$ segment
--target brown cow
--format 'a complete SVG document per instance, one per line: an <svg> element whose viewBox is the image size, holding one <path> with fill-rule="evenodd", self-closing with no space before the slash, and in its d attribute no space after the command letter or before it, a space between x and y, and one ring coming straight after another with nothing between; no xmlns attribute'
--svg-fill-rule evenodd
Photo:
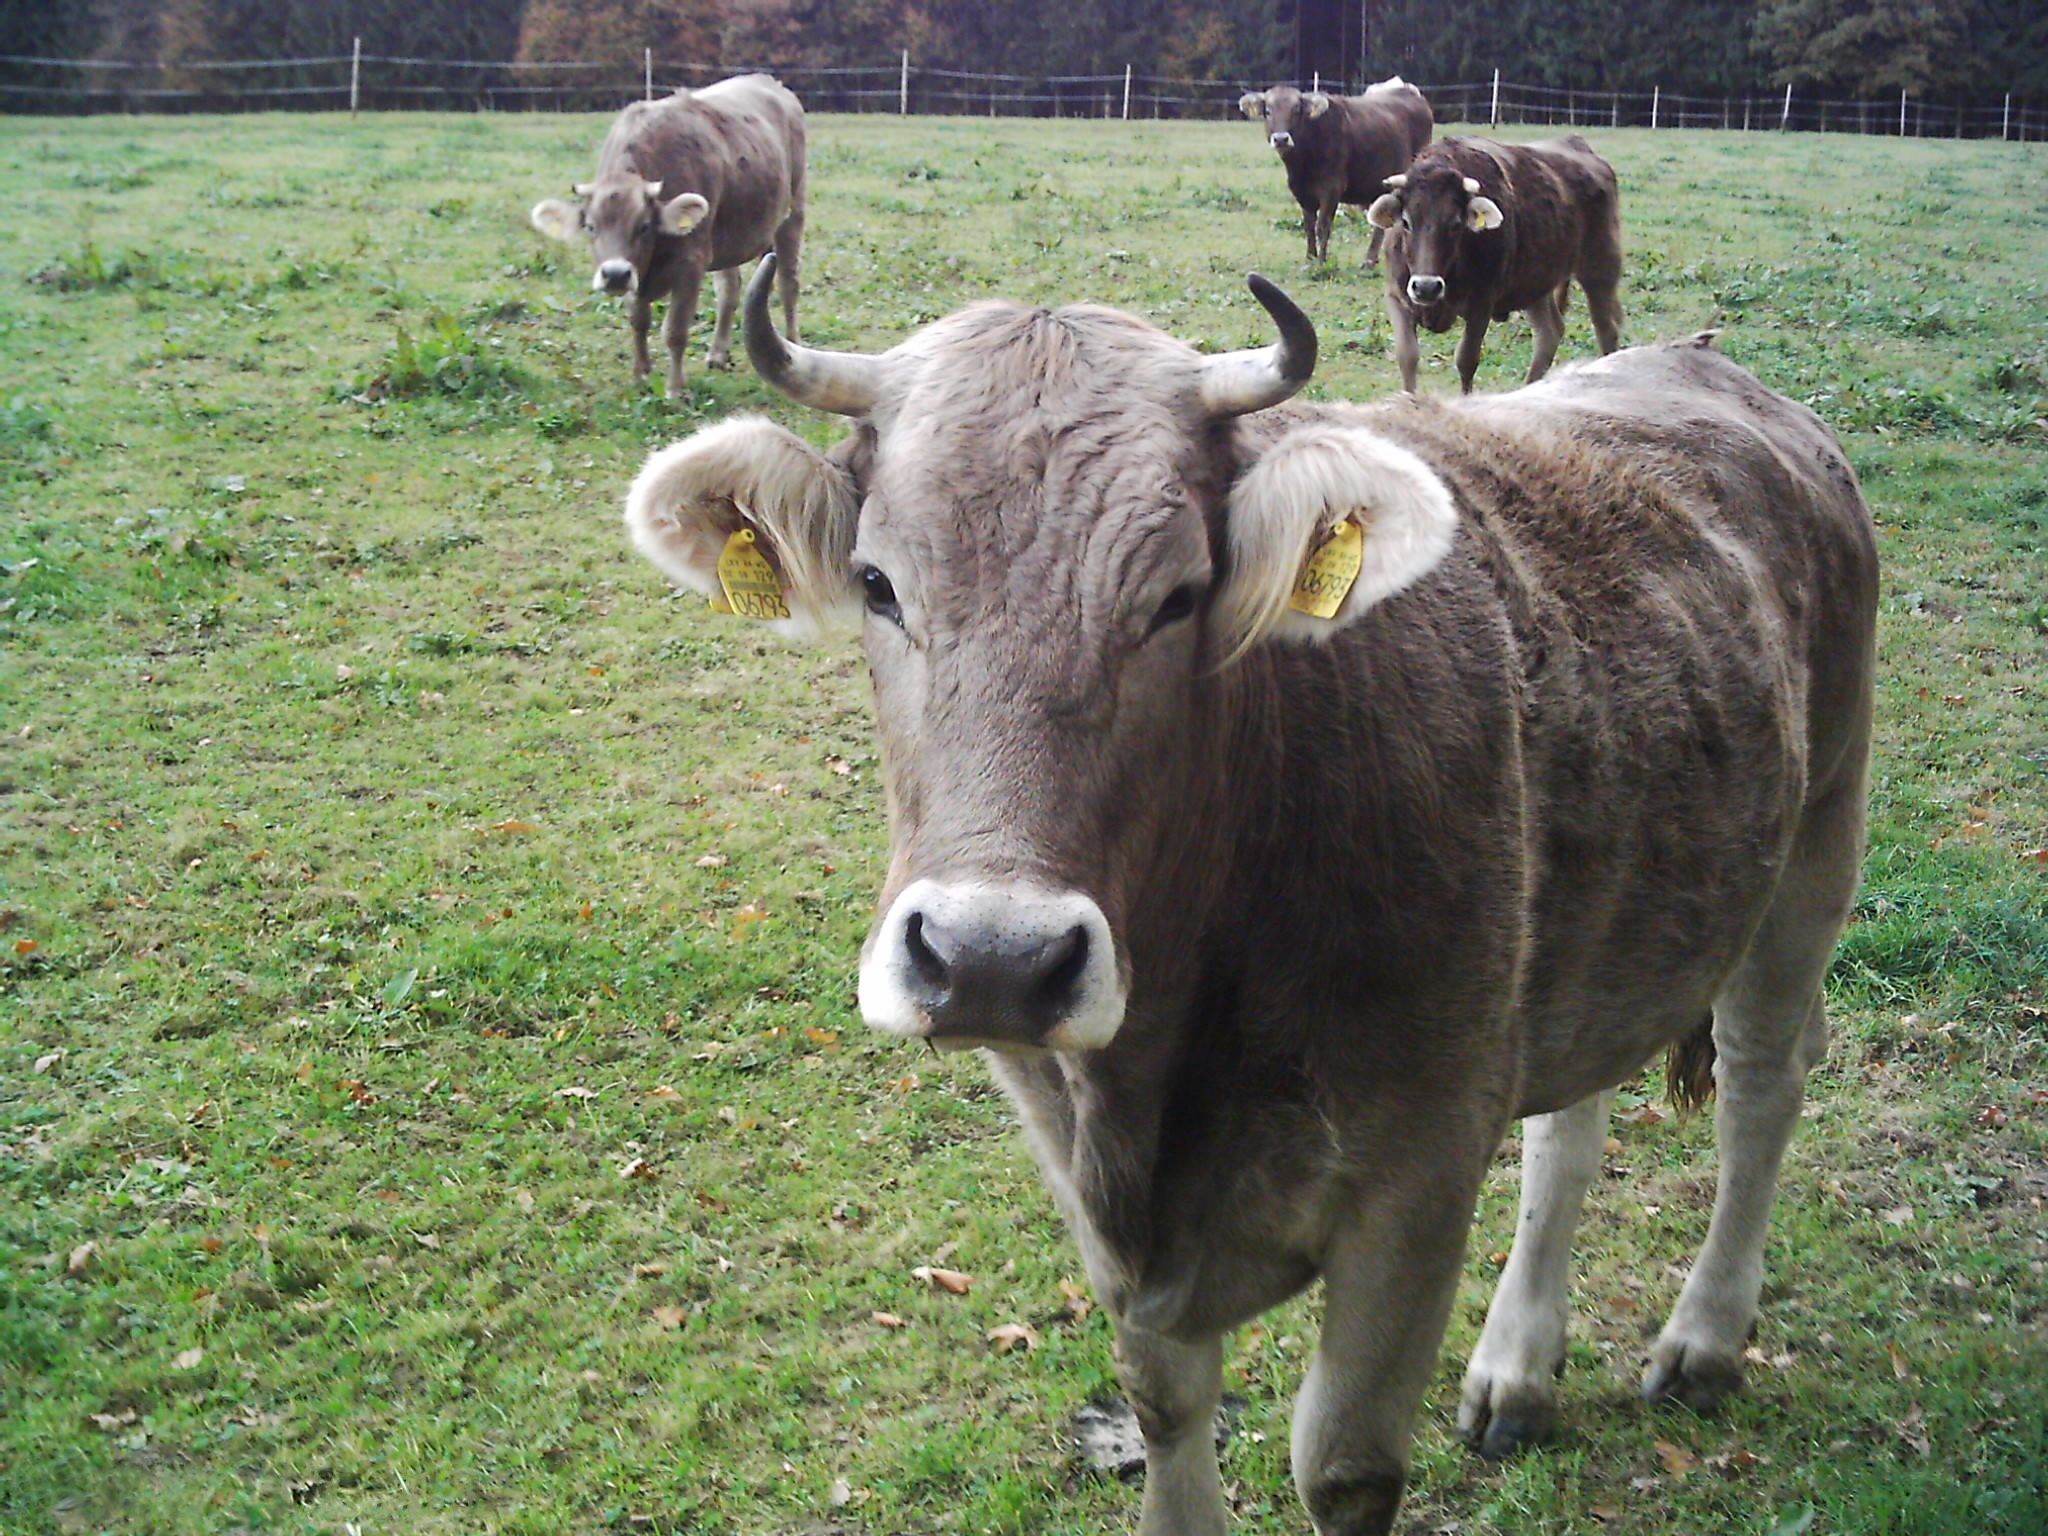
<svg viewBox="0 0 2048 1536"><path fill-rule="evenodd" d="M1536 339L1527 381L1540 379L1555 357L1573 278L1582 286L1602 354L1617 347L1622 316L1616 293L1622 266L1617 182L1612 168L1583 138L1575 135L1525 146L1454 137L1429 146L1367 211L1373 225L1393 231L1388 253L1387 294L1403 388L1414 392L1419 354L1416 323L1440 334L1463 317L1457 364L1462 391L1470 393L1488 324L1518 310L1527 311Z"/></svg>
<svg viewBox="0 0 2048 1536"><path fill-rule="evenodd" d="M1141 1536L1222 1536L1228 1526L1212 1439L1224 1333L1322 1278L1322 1341L1299 1398L1292 1443L1296 1482L1321 1536L1378 1536L1392 1525L1479 1188L1505 1130L1528 1119L1519 1236L1465 1382L1461 1431L1490 1456L1539 1440L1552 1423L1565 1342L1569 1234L1601 1157L1612 1087L1674 1040L1718 1046L1719 1189L1709 1234L1652 1356L1644 1392L1708 1407L1740 1381L1778 1165L1828 1033L1821 983L1858 882L1871 719L1877 579L1871 525L1853 473L1825 426L1696 339L1579 365L1509 396L1274 409L1310 377L1315 331L1278 289L1252 281L1282 331L1276 347L1210 357L1114 310L984 304L935 323L877 359L790 347L773 333L766 262L747 294L746 343L762 376L798 400L855 418L852 436L828 454L762 418L729 419L649 458L625 513L635 544L676 581L715 593L721 550L749 549L789 632L859 615L879 721L893 854L858 979L866 1021L903 1038L987 1049L1118 1332L1117 1363L1147 1443Z"/></svg>
<svg viewBox="0 0 2048 1536"><path fill-rule="evenodd" d="M533 207L530 220L540 232L565 241L588 235L594 243L594 291L629 295L636 383L652 371L647 340L653 302L666 298L667 394L672 398L687 394L684 357L703 277L708 270L716 277L717 317L707 364L726 368L743 264L772 249L778 259L785 326L793 332L806 198L806 129L799 100L770 76L755 73L624 108L601 146L596 181L576 186L579 204L549 198Z"/></svg>
<svg viewBox="0 0 2048 1536"><path fill-rule="evenodd" d="M1289 188L1300 205L1310 261L1326 260L1336 206L1341 202L1363 207L1383 193L1387 178L1403 171L1432 137L1434 113L1420 91L1397 76L1369 87L1362 96L1350 97L1281 86L1242 95L1238 105L1247 117L1263 121L1270 142L1285 165ZM1384 231L1373 226L1365 264L1371 267L1379 259Z"/></svg>

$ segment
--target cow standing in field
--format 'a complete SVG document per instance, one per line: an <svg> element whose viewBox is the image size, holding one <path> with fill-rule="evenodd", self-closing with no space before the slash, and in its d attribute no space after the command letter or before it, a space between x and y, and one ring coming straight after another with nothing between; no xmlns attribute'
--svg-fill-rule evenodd
<svg viewBox="0 0 2048 1536"><path fill-rule="evenodd" d="M1280 86L1241 96L1238 107L1251 119L1262 120L1269 140L1285 167L1289 188L1301 207L1310 262L1326 260L1335 211L1340 202L1363 207L1383 193L1387 178L1401 172L1430 140L1434 125L1433 112L1420 91L1397 76L1369 87L1362 96L1352 97ZM1379 259L1384 231L1373 226L1365 264L1369 268Z"/></svg>
<svg viewBox="0 0 2048 1536"><path fill-rule="evenodd" d="M1581 137L1575 135L1525 146L1464 138L1443 139L1418 156L1405 173L1387 179L1388 191L1367 210L1370 223L1392 232L1387 264L1387 295L1403 389L1415 391L1419 352L1416 325L1440 334L1464 319L1456 364L1463 393L1471 392L1489 322L1526 310L1536 339L1527 381L1537 381L1549 369L1561 337L1571 281L1580 282L1602 354L1616 349L1623 315L1616 295L1622 266L1617 180L1611 166Z"/></svg>
<svg viewBox="0 0 2048 1536"><path fill-rule="evenodd" d="M684 356L704 273L715 274L718 313L707 363L711 368L729 367L731 332L745 263L772 249L777 259L784 323L793 333L806 199L806 126L798 99L770 76L755 73L624 108L601 146L596 181L576 186L578 204L550 198L534 206L530 220L540 232L565 242L587 234L594 245L593 290L629 296L636 383L652 371L647 339L654 301L666 299L665 339L669 357L666 392L671 399L687 394Z"/></svg>
<svg viewBox="0 0 2048 1536"><path fill-rule="evenodd" d="M1464 1383L1460 1431L1489 1457L1539 1441L1553 1425L1566 1331L1569 1238L1601 1157L1613 1087L1674 1041L1718 1051L1719 1182L1710 1230L1648 1364L1644 1393L1707 1408L1740 1383L1778 1167L1828 1031L1821 983L1858 882L1871 722L1876 571L1871 524L1852 471L1825 426L1696 339L1619 354L1503 397L1279 408L1312 374L1315 330L1284 294L1252 279L1281 333L1274 347L1211 357L1114 310L983 304L936 323L877 358L791 347L772 329L766 262L747 293L746 344L762 376L794 399L853 418L852 436L828 454L763 418L728 419L650 457L626 501L631 538L673 580L713 594L736 547L765 575L776 627L797 636L858 621L874 686L893 848L859 973L859 1008L873 1027L948 1049L985 1047L1118 1331L1117 1363L1147 1444L1142 1536L1222 1536L1228 1526L1212 1438L1224 1334L1322 1278L1325 1317L1291 1437L1296 1483L1321 1536L1379 1536L1392 1526L1480 1185L1505 1130L1527 1116L1518 1236Z"/></svg>

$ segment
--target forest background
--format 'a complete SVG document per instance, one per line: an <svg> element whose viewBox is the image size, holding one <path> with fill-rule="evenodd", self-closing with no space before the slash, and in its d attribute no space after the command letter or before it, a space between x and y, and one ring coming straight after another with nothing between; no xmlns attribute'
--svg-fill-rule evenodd
<svg viewBox="0 0 2048 1536"><path fill-rule="evenodd" d="M1053 75L1132 65L1142 76L1263 83L1292 77L1302 58L1298 40L1324 9L1316 0L1073 0L1051 7L1038 0L77 0L0 0L0 55L160 66L173 86L181 69L227 60L280 60L347 54L357 38L368 51L437 60L632 62L643 58L721 68L815 68L873 62L907 49L921 67ZM2048 95L2048 7L2035 0L1573 0L1364 0L1342 35L1360 39L1359 55L1323 72L1367 79L1398 73L1427 85L1482 79L1499 66L1528 84L1601 91L1744 93L1785 86L1862 96L1904 93L1936 103Z"/></svg>

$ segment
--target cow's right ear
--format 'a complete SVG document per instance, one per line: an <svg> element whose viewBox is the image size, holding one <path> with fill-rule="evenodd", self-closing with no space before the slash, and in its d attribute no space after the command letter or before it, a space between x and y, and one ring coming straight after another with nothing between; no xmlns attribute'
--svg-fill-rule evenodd
<svg viewBox="0 0 2048 1536"><path fill-rule="evenodd" d="M1263 118L1266 107L1266 94L1262 92L1246 92L1239 98L1238 105L1240 112L1248 118L1256 120Z"/></svg>
<svg viewBox="0 0 2048 1536"><path fill-rule="evenodd" d="M685 192L660 205L659 225L664 233L680 236L687 233L703 221L709 211L709 202L699 194Z"/></svg>
<svg viewBox="0 0 2048 1536"><path fill-rule="evenodd" d="M560 241L573 241L583 230L581 206L557 199L546 199L535 205L530 213L530 221L535 229L544 235Z"/></svg>
<svg viewBox="0 0 2048 1536"><path fill-rule="evenodd" d="M851 554L859 512L860 492L848 469L764 417L742 416L726 420L651 455L629 489L624 518L634 546L675 582L756 618L789 638L809 640L858 623L862 603L851 574Z"/></svg>
<svg viewBox="0 0 2048 1536"><path fill-rule="evenodd" d="M1241 476L1230 495L1227 518L1230 568L1212 609L1222 656L1233 659L1265 639L1313 643L1327 640L1374 606L1413 584L1444 560L1451 547L1459 516L1450 491L1432 468L1413 453L1364 426L1310 421L1284 434Z"/></svg>

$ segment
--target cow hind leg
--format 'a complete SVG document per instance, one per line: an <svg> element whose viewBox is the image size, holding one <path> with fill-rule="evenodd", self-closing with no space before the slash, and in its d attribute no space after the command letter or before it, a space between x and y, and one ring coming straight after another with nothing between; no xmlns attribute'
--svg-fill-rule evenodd
<svg viewBox="0 0 2048 1536"><path fill-rule="evenodd" d="M1146 1330L1119 1326L1116 1344L1117 1372L1140 1425L1145 1445L1146 1475L1139 1536L1224 1536L1228 1526L1215 1446L1215 1416L1220 1401L1222 1352L1220 1336L1187 1344Z"/></svg>
<svg viewBox="0 0 2048 1536"><path fill-rule="evenodd" d="M1525 382L1533 382L1543 377L1552 364L1562 337L1564 325L1561 309L1555 293L1549 293L1529 307L1528 313L1535 339L1533 355Z"/></svg>
<svg viewBox="0 0 2048 1536"><path fill-rule="evenodd" d="M1782 1158L1800 1115L1806 1074L1825 1054L1829 1029L1821 982L1852 902L1862 840L1863 789L1859 780L1813 816L1749 953L1715 1002L1713 1032L1720 1168L1709 1232L1674 1309L1651 1354L1642 1389L1648 1400L1675 1400L1708 1412L1741 1383L1743 1356L1757 1316L1767 1230Z"/></svg>
<svg viewBox="0 0 2048 1536"><path fill-rule="evenodd" d="M1607 1089L1559 1112L1530 1118L1523 1127L1521 1200L1512 1249L1464 1380L1457 1432L1488 1459L1500 1459L1548 1439L1556 1415L1556 1380L1565 1362L1570 1250L1585 1195L1600 1169L1613 1091Z"/></svg>
<svg viewBox="0 0 2048 1536"><path fill-rule="evenodd" d="M1619 348L1623 311L1617 296L1615 281L1590 278L1582 281L1589 313L1595 332L1600 352L1605 355Z"/></svg>
<svg viewBox="0 0 2048 1536"><path fill-rule="evenodd" d="M801 211L791 214L776 231L773 247L777 259L776 282L783 313L785 337L794 342L799 339L797 312L803 234L805 221Z"/></svg>
<svg viewBox="0 0 2048 1536"><path fill-rule="evenodd" d="M731 368L730 348L735 316L741 295L742 275L738 267L714 271L715 303L715 322L713 336L706 361L708 367L719 370Z"/></svg>

